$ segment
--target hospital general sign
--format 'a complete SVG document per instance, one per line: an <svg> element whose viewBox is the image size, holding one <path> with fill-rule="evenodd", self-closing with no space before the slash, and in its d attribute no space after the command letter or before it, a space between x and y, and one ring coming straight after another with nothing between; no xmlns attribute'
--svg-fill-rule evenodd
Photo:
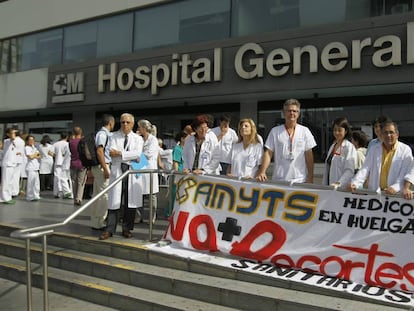
<svg viewBox="0 0 414 311"><path fill-rule="evenodd" d="M311 44L307 42L291 44L298 41L267 41L263 43L250 42L234 47L214 47L210 50L199 51L191 53L174 53L166 56L161 60L144 58L119 62L99 63L85 69L85 73L78 70L63 73L59 71L52 78L52 103L84 101L87 93L100 95L129 92L145 92L146 96L159 96L162 89L195 85L204 85L214 83L226 83L234 77L239 81L257 81L261 79L260 84L286 76L296 77L305 74L324 74L326 83L331 83L331 73L352 72L373 67L376 71L398 67L400 73L414 63L414 22L407 22L399 27L400 34L392 34L393 28L387 28L391 34L373 35L373 31L365 30L369 35L353 30L350 39L340 41L328 40L324 34L315 35L318 40L318 44ZM281 46L280 42L287 42L291 47ZM340 79L342 83L345 76L342 74ZM367 71L365 76L372 80ZM87 78L94 81L86 83ZM395 78L394 74L386 77ZM321 84L321 77L316 81Z"/></svg>

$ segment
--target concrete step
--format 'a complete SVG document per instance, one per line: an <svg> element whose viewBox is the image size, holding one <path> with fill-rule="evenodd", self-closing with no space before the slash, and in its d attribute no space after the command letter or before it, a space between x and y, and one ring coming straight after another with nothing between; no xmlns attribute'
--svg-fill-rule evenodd
<svg viewBox="0 0 414 311"><path fill-rule="evenodd" d="M90 237L76 237L72 235L57 233L48 239L50 243L48 257L50 266L73 271L95 277L121 282L128 285L198 300L245 310L284 310L290 306L295 306L294 310L328 309L343 310L402 310L390 305L349 294L283 280L275 280L263 276L212 265L148 250L143 243L127 242L123 238L100 241ZM0 239L0 252L4 255L16 258L25 259L24 242L5 237ZM32 260L40 263L40 246L32 241ZM15 229L8 226L0 226L0 232L6 233Z"/></svg>
<svg viewBox="0 0 414 311"><path fill-rule="evenodd" d="M54 292L120 310L133 311L140 310L164 310L168 311L177 310L191 310L222 311L240 310L203 302L199 300L195 300L145 289L120 283L63 270L49 267L49 289ZM24 261L8 257L0 256L0 277L21 283L25 283L26 274ZM42 270L37 264L33 264L32 285L42 289Z"/></svg>

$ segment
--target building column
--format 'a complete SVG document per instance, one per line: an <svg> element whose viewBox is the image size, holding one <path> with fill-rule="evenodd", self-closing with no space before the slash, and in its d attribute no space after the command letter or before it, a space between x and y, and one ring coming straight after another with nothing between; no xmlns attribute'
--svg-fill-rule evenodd
<svg viewBox="0 0 414 311"><path fill-rule="evenodd" d="M93 111L87 111L89 112L84 111L80 111L78 112L73 112L72 117L74 126L79 126L81 127L84 134L91 133L95 131L95 122L96 124L95 116L95 112Z"/></svg>
<svg viewBox="0 0 414 311"><path fill-rule="evenodd" d="M240 119L244 118L248 118L252 119L255 123L257 126L258 118L258 104L257 100L244 100L240 102Z"/></svg>

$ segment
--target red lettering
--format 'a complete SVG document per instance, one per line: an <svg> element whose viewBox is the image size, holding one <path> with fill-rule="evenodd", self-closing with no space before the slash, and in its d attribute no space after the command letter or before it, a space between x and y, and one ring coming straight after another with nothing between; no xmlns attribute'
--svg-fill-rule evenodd
<svg viewBox="0 0 414 311"><path fill-rule="evenodd" d="M337 245L332 245L335 247L345 249L354 252L368 255L367 263L365 271L364 280L366 284L376 284L373 280L369 279L372 274L375 261L375 260L377 256L394 257L394 254L378 251L379 246L375 243L371 245L369 249L365 249L356 247Z"/></svg>
<svg viewBox="0 0 414 311"><path fill-rule="evenodd" d="M412 285L414 285L414 275L409 272L414 272L414 263L412 262L405 265L402 270L405 277L410 283ZM406 284L401 284L400 286L402 290L413 292L414 292L414 288L409 289Z"/></svg>
<svg viewBox="0 0 414 311"><path fill-rule="evenodd" d="M178 215L177 222L175 226L174 223L174 215L175 215L174 211L169 220L169 227L166 232L167 232L169 228L171 235L171 236L174 240L179 241L181 241L183 237L184 229L185 226L187 222L190 213L186 212L180 211Z"/></svg>
<svg viewBox="0 0 414 311"><path fill-rule="evenodd" d="M341 258L338 256L329 256L322 261L320 267L320 271L324 274L332 276L339 277L339 276L343 270L345 263L342 258ZM327 272L326 270L326 266L332 262L336 262L339 264L340 268L337 274L335 276L333 272Z"/></svg>
<svg viewBox="0 0 414 311"><path fill-rule="evenodd" d="M393 263L382 263L377 269L375 273L375 280L379 286L383 287L388 288L394 287L397 283L395 279L400 280L402 280L403 276L402 268L398 265ZM394 279L393 281L387 282L382 281L381 278L389 278ZM393 270L395 273L386 272L385 270Z"/></svg>
<svg viewBox="0 0 414 311"><path fill-rule="evenodd" d="M301 257L297 262L296 267L306 272L318 272L318 270L316 270L304 267L304 263L308 261L308 262L312 262L314 264L318 266L321 262L321 260L319 257L310 255L308 255Z"/></svg>
<svg viewBox="0 0 414 311"><path fill-rule="evenodd" d="M230 254L246 258L253 259L260 261L270 258L273 254L281 248L285 242L286 238L286 232L281 226L274 222L269 220L265 220L258 223L252 228L240 242L234 242L230 251ZM266 245L256 251L251 251L251 247L254 241L259 237L266 233L270 233L272 237L271 241Z"/></svg>
<svg viewBox="0 0 414 311"><path fill-rule="evenodd" d="M201 250L218 251L216 240L216 233L215 226L212 219L209 215L198 215L193 218L190 223L189 228L189 233L191 244L195 249ZM206 239L203 241L199 241L197 229L203 224L206 228Z"/></svg>

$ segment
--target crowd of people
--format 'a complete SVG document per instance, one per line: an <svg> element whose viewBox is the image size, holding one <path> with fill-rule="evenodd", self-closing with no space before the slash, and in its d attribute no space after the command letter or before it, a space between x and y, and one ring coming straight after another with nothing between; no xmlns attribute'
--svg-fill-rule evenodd
<svg viewBox="0 0 414 311"><path fill-rule="evenodd" d="M14 196L24 193L28 201L39 201L41 191L52 190L55 198L72 199L75 205L82 205L88 173L93 176L93 196L95 196L125 172L145 162L145 169L160 168L188 174L201 174L224 175L241 179L253 179L264 183L268 178L268 169L273 160L272 180L293 183L314 183L314 164L313 149L317 144L309 128L298 123L301 105L297 99L288 99L282 107L286 123L273 127L265 141L258 133L253 119L244 118L239 121L236 132L230 127L231 119L229 115L221 115L217 128L213 126L213 117L207 114L197 115L192 122L175 136L175 148L167 150L157 137L156 126L143 119L136 122L133 115L124 112L119 118L120 130L113 132L116 121L112 115L103 115L101 128L94 137L97 161L95 165L86 166L81 160L79 145L83 136L82 128L74 126L72 133L62 133L59 141L53 143L46 134L37 145L33 135L23 135L15 128L8 128L3 143L1 183L1 202L8 204L15 204ZM406 199L413 199L414 165L411 148L399 140L398 125L388 117L380 116L372 124L377 137L369 142L366 134L361 131L354 131L345 116L335 119L332 125L333 141L328 150L325 161L322 184L352 191L366 189L391 195L400 194ZM157 215L159 182L169 177L155 174L131 174L93 204L90 210L91 228L101 230L100 240L109 239L116 231L118 223L122 223L122 235L126 238L131 238L135 223L142 222L144 201L151 200L153 218L147 220L154 223ZM173 176L171 194L175 197L176 187ZM170 206L164 216L169 216Z"/></svg>

